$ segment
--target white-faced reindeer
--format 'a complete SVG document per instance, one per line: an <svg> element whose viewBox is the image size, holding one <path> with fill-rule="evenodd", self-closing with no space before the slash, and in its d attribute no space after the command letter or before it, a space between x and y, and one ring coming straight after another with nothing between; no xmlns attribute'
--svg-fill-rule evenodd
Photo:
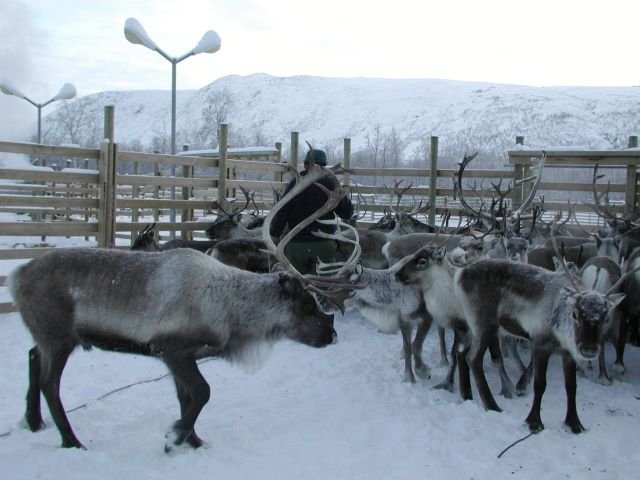
<svg viewBox="0 0 640 480"><path fill-rule="evenodd" d="M526 421L531 431L536 432L544 429L540 414L542 397L546 388L546 374L549 357L554 351L562 354L567 400L566 425L576 434L584 430L577 413L576 404L576 361L591 360L598 356L602 339L609 317L608 312L620 302L624 295L609 293L604 294L587 288L565 268L564 272L551 272L535 266L492 259L479 262L459 270L454 277L455 296L462 308L470 333L466 356L484 406L488 410L500 411L485 378L482 361L486 349L499 330L503 329L513 335L531 340L534 374L534 397L531 409Z"/></svg>
<svg viewBox="0 0 640 480"><path fill-rule="evenodd" d="M454 332L454 339L451 353L452 359L450 367L444 380L435 387L453 391L454 376L457 365L466 363L459 347L467 334L467 329L459 303L453 294L453 277L458 268L449 261L445 248L431 244L423 247L402 263L396 274L399 281L405 284L416 286L420 291L425 303L426 311L429 316L428 324L433 318L441 328L452 328ZM495 341L490 344L490 350L493 360L497 362L502 384L501 394L509 398L513 396L514 387L504 368L497 335ZM459 368L461 393L463 399L471 399L472 395L469 383L463 376L468 374L468 369ZM419 342L420 327L414 343ZM419 351L423 344L419 343Z"/></svg>
<svg viewBox="0 0 640 480"><path fill-rule="evenodd" d="M14 301L36 344L29 352L29 388L27 394L26 422L32 431L44 427L40 405L40 393L44 394L54 421L61 435L63 447L84 448L73 431L60 398L60 378L70 354L78 346L149 355L160 359L167 365L174 378L180 407L180 418L170 430L165 450L184 444L196 448L203 444L193 427L210 395L210 387L199 371L196 359L208 356L218 356L237 362L248 361L267 346L284 337L315 347L330 345L336 338L330 317L319 308L315 295L320 295L341 307L352 286L338 278L307 278L294 271L258 274L227 266L210 257L190 249L180 249L160 254L114 250L80 248L54 250L12 271L9 282ZM313 169L294 189L301 190L328 173L328 169ZM281 206L276 204L265 224L263 235L276 257L286 260L282 254L283 244L277 250L269 238L269 220ZM343 191L338 182L323 208L329 210L337 204ZM295 196L295 192L282 202Z"/></svg>
<svg viewBox="0 0 640 480"><path fill-rule="evenodd" d="M382 332L391 333L400 330L403 340L404 372L404 381L412 383L416 382L412 367L412 355L415 359L415 373L422 378L429 378L429 367L422 361L421 350L412 354L411 341L411 332L415 324L424 321L425 310L421 292L416 286L403 283L398 279L397 274L404 264L411 260L410 256L385 269L374 269L360 266L356 269L349 271L341 265L337 267L320 262L318 269L322 272L329 272L340 275L348 271L352 283L357 282L360 287L344 303L346 309L356 309ZM356 230L352 226L342 223L336 218L338 229L335 233L313 232L319 237L337 240L352 245L352 256L361 249L360 244L345 233ZM319 223L329 223L329 221L318 220ZM349 261L349 266L354 263Z"/></svg>

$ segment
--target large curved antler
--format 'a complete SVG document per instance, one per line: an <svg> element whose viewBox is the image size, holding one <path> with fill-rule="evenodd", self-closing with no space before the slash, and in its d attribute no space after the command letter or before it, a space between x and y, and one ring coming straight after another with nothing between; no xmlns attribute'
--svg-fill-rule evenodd
<svg viewBox="0 0 640 480"><path fill-rule="evenodd" d="M330 168L321 168L311 161L306 176L299 177L293 188L271 209L264 222L262 232L262 238L267 248L289 273L300 280L306 288L325 297L335 304L342 310L344 309L344 302L352 293L353 289L358 287L351 284L346 278L338 277L329 277L318 275L303 275L295 268L287 258L284 252L286 245L297 234L306 227L334 209L346 193L335 174L335 170L341 170L340 164ZM284 236L276 246L270 234L270 226L275 216L286 204L311 185L315 185L327 195L327 200L323 206L292 229ZM334 191L317 182L325 176L330 176L334 182L335 186Z"/></svg>
<svg viewBox="0 0 640 480"><path fill-rule="evenodd" d="M547 155L546 151L542 150L542 156L540 162L538 166L538 171L535 182L528 196L521 205L516 211L511 213L510 217L513 219L520 217L533 201L536 195L542 178L542 174L546 159ZM530 178L518 181L520 182L517 183L521 184L530 180Z"/></svg>

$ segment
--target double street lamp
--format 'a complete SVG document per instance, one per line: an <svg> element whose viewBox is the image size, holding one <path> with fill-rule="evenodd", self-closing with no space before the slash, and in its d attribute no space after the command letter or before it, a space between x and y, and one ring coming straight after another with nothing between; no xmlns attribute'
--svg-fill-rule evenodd
<svg viewBox="0 0 640 480"><path fill-rule="evenodd" d="M54 97L43 103L37 103L29 98L13 85L4 77L0 83L0 91L5 94L15 96L28 102L37 108L37 143L41 144L41 114L42 108L55 101L71 99L76 96L76 89L71 83L65 83Z"/></svg>
<svg viewBox="0 0 640 480"><path fill-rule="evenodd" d="M202 53L215 53L221 48L221 40L219 35L213 30L207 31L196 46L186 53L179 57L173 57L169 55L159 47L148 35L140 23L134 18L129 18L125 21L124 32L125 37L130 43L142 45L158 53L172 64L172 85L171 118L171 154L176 155L176 68L177 64L189 57ZM175 222L175 209L171 209L171 221ZM171 187L171 198L175 200L175 187ZM171 169L172 176L175 176L175 164Z"/></svg>

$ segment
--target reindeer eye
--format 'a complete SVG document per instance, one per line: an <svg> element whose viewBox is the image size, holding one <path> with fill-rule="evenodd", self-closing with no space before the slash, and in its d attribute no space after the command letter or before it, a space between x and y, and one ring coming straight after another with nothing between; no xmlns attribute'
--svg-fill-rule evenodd
<svg viewBox="0 0 640 480"><path fill-rule="evenodd" d="M423 259L419 259L417 263L417 267L421 268L425 268L428 264L428 262L426 259L422 258Z"/></svg>

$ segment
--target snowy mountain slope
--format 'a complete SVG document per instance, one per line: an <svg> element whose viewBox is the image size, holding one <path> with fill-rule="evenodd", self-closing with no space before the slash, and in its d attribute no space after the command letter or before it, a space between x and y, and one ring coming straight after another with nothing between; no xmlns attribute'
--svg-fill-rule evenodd
<svg viewBox="0 0 640 480"><path fill-rule="evenodd" d="M352 152L366 148L367 138L374 139L377 128L382 135L389 135L394 128L401 142L404 160L411 158L418 146L432 135L439 136L442 152L474 149L502 153L513 145L516 135L524 135L526 145L534 147L554 145L579 145L595 149L626 148L628 135L637 135L640 129L640 87L537 87L426 79L329 78L308 76L276 77L264 74L226 76L196 91L180 91L177 100L178 145L204 124L202 110L209 96L225 92L230 100L226 121L232 132L242 132L246 139L259 136L271 142L282 141L287 147L291 131L299 131L301 142L308 140L316 145L341 150L343 137L352 138ZM80 98L78 102L86 102L86 114L101 118L105 105L116 105L116 141L129 143L138 140L146 147L154 135L170 131L170 91L132 91L128 92L104 92ZM55 116L54 112L45 118L45 124Z"/></svg>

